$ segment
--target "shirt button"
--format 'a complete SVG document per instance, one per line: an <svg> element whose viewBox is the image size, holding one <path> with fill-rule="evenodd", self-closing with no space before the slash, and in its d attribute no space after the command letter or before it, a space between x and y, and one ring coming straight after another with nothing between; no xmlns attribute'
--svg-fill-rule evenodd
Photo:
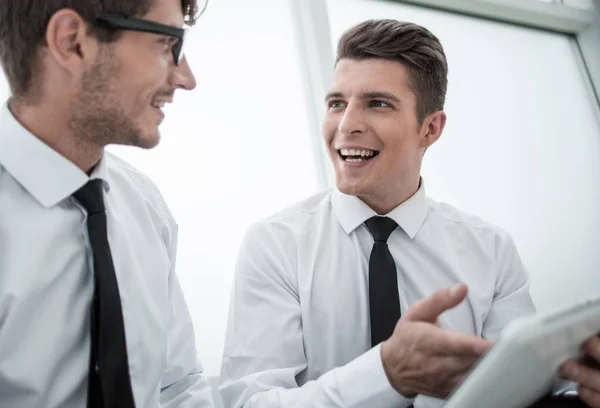
<svg viewBox="0 0 600 408"><path fill-rule="evenodd" d="M100 369L99 371L99 367L98 364L95 364L94 369L96 373L99 373Z"/></svg>

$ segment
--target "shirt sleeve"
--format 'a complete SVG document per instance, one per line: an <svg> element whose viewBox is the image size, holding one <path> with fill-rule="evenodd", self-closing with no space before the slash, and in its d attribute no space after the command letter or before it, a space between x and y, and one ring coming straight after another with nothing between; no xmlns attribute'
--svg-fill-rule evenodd
<svg viewBox="0 0 600 408"><path fill-rule="evenodd" d="M300 386L295 377L306 368L308 363L304 353L301 309L296 276L297 255L293 244L294 238L292 232L287 236L277 236L269 231L269 224L256 224L248 232L242 244L237 263L230 308L220 382L220 390L226 408L302 408L306 407L335 408L349 408L368 407L372 408L403 407L410 405L411 400L403 398L389 384L382 365L380 347L374 348L343 366L335 368L315 379Z"/></svg>
<svg viewBox="0 0 600 408"><path fill-rule="evenodd" d="M530 292L530 277L522 262L515 245L509 234L502 231L496 238L496 255L497 275L494 295L490 310L483 324L482 337L489 339L497 339L504 328L508 323L516 318L534 314L536 310Z"/></svg>
<svg viewBox="0 0 600 408"><path fill-rule="evenodd" d="M516 247L512 239L507 233L502 233L498 239L497 255L498 277L492 306L484 325L483 338L495 339L499 337L502 330L509 322L519 317L535 314L536 310L530 294L530 277L520 258ZM557 373L553 381L552 392L558 394L576 390L576 384L570 381L562 379Z"/></svg>
<svg viewBox="0 0 600 408"><path fill-rule="evenodd" d="M175 273L175 265L177 241L177 226L173 220L168 232L169 236L166 241L171 261L171 270L169 279L170 315L168 335L167 360L161 383L160 404L161 408L209 408L213 407L212 391L211 386L203 372L203 367L197 355L193 325L179 282Z"/></svg>

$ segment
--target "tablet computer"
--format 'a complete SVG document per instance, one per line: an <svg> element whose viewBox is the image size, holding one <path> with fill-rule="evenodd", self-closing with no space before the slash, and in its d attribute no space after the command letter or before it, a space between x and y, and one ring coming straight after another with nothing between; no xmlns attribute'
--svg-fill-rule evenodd
<svg viewBox="0 0 600 408"><path fill-rule="evenodd" d="M559 367L566 359L583 357L582 344L590 337L600 333L600 298L581 303L567 309L549 314L520 318L510 323L502 332L494 347L473 367L459 386L453 391L444 407L449 408L482 407L491 408L523 408L535 402L550 390Z"/></svg>

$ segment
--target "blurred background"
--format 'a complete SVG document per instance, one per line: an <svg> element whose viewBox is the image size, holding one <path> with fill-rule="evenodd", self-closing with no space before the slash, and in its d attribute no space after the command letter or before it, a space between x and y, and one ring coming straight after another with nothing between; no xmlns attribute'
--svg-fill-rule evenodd
<svg viewBox="0 0 600 408"><path fill-rule="evenodd" d="M600 4L591 0L410 0L211 0L207 10L188 36L186 54L199 83L194 92L178 94L161 127L163 138L157 149L145 151L123 147L109 148L151 177L160 188L180 226L177 269L194 323L198 349L208 374L218 375L235 263L240 242L250 224L323 189L333 187L333 173L320 138L320 125L325 109L323 100L333 68L335 44L345 28L369 18L392 18L414 22L429 28L444 44L450 71L446 110L449 120L443 136L425 156L423 175L429 197L446 202L504 228L511 234L532 277L532 294L539 311L548 312L600 294ZM8 90L0 69L0 100L8 98Z"/></svg>

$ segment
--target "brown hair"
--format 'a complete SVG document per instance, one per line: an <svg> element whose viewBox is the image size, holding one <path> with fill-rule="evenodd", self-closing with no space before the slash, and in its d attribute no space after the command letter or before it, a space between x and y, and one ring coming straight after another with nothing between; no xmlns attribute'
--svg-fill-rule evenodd
<svg viewBox="0 0 600 408"><path fill-rule="evenodd" d="M99 15L110 13L131 16L138 16L147 13L155 0L1 0L0 13L0 62L6 75L11 92L13 96L20 97L25 96L30 89L38 72L37 53L40 45L44 45L47 26L49 21L54 13L61 9L68 8L74 10L91 25ZM187 25L194 25L198 12L197 0L181 0L182 8ZM94 25L93 30L101 42L113 42L119 37L114 31L107 30Z"/></svg>
<svg viewBox="0 0 600 408"><path fill-rule="evenodd" d="M409 69L409 85L417 97L416 112L417 118L420 124L428 114L443 109L447 87L447 76L448 70L446 57L442 46L438 38L425 28L412 23L388 19L381 20L368 20L352 27L343 34L338 43L336 64L343 58L358 60L375 58L398 61Z"/></svg>

